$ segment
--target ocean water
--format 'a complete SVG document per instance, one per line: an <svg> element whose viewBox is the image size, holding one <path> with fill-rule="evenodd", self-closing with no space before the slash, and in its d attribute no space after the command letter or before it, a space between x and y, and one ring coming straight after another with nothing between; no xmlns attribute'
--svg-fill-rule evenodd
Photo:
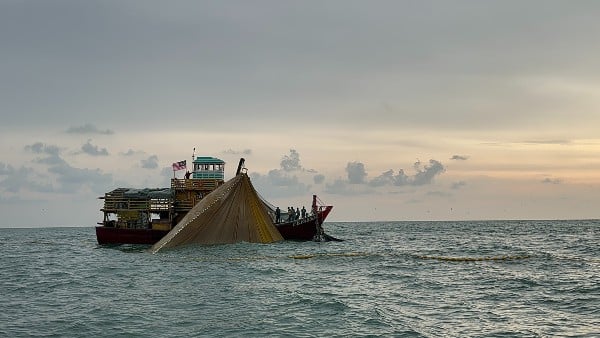
<svg viewBox="0 0 600 338"><path fill-rule="evenodd" d="M600 337L600 220L579 221L387 222L351 223L325 223L326 231L344 242L284 242L273 244L240 244L185 247L151 255L144 246L98 246L93 228L0 229L0 337L418 337Z"/></svg>

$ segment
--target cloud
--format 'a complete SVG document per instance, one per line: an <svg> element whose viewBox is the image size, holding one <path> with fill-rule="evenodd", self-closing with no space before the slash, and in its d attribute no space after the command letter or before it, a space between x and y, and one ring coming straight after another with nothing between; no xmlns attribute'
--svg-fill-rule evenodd
<svg viewBox="0 0 600 338"><path fill-rule="evenodd" d="M231 149L229 149L222 151L222 154L231 155L250 155L252 154L252 150L250 149L238 150L234 150L230 148Z"/></svg>
<svg viewBox="0 0 600 338"><path fill-rule="evenodd" d="M21 168L15 169L10 164L4 172L3 172L6 177L0 181L0 186L4 191L12 193L17 193L25 191L48 193L54 191L53 186L41 177L35 173L33 169L22 166Z"/></svg>
<svg viewBox="0 0 600 338"><path fill-rule="evenodd" d="M467 185L468 184L464 181L457 181L452 183L451 188L452 189L456 190L461 188Z"/></svg>
<svg viewBox="0 0 600 338"><path fill-rule="evenodd" d="M403 169L399 169L397 174L395 176L393 170L391 169L368 181L368 185L375 187L390 186L388 185L399 186L405 186L409 185L414 186L426 185L431 183L435 177L445 171L445 169L441 162L431 159L433 160L429 160L429 165L424 165L418 160L413 166L416 172L413 176L407 175ZM359 172L361 171L357 170L355 171Z"/></svg>
<svg viewBox="0 0 600 338"><path fill-rule="evenodd" d="M35 154L44 154L48 156L46 157L34 159L35 162L50 165L56 165L61 164L64 162L62 158L60 158L59 154L61 150L58 146L52 145L47 145L41 142L37 142L31 145L27 145L23 148L27 151L30 151Z"/></svg>
<svg viewBox="0 0 600 338"><path fill-rule="evenodd" d="M284 171L293 171L302 170L302 166L300 164L300 157L299 153L295 150L294 149L290 149L290 154L288 155L284 155L280 163L281 167Z"/></svg>
<svg viewBox="0 0 600 338"><path fill-rule="evenodd" d="M365 179L367 176L367 174L365 170L364 164L359 162L349 162L346 167L347 177L348 175L348 180L350 184L360 184L365 183Z"/></svg>
<svg viewBox="0 0 600 338"><path fill-rule="evenodd" d="M463 160L463 161L468 159L469 158L468 156L458 155L454 155L449 159L454 160Z"/></svg>
<svg viewBox="0 0 600 338"><path fill-rule="evenodd" d="M41 142L37 142L33 144L24 146L25 150L30 151L37 154L41 154L58 155L60 151L60 148L56 146L52 145L47 145Z"/></svg>
<svg viewBox="0 0 600 338"><path fill-rule="evenodd" d="M23 168L18 171L18 175L14 175L4 186L12 190L24 188L34 191L43 192L52 192L73 193L88 188L95 192L104 192L113 182L112 175L103 173L100 169L77 168L72 166L63 159L60 155L60 147L52 145L47 145L41 142L25 146L25 149L36 154L44 154L48 156L33 160L37 163L48 165L47 172L53 175L56 180L56 186L47 183L48 179L37 174L31 169ZM37 179L46 181L40 184Z"/></svg>
<svg viewBox="0 0 600 338"><path fill-rule="evenodd" d="M296 150L290 149L290 155L284 155L280 163L280 168L270 170L265 176L258 173L251 173L250 176L258 190L264 192L272 197L288 197L300 195L305 195L309 190L311 186L305 183L296 175L292 175L292 172L296 172L301 175L306 173L300 164L300 155ZM307 181L310 178L304 177Z"/></svg>
<svg viewBox="0 0 600 338"><path fill-rule="evenodd" d="M274 170L270 170L267 176L269 180L270 183L276 186L284 186L288 187L290 186L297 185L298 183L298 178L295 176L288 176L284 171L276 169L272 169Z"/></svg>
<svg viewBox="0 0 600 338"><path fill-rule="evenodd" d="M400 186L409 185L411 181L411 178L407 175L405 173L403 169L399 169L398 173L395 177L394 175L394 183L392 183L396 186Z"/></svg>
<svg viewBox="0 0 600 338"><path fill-rule="evenodd" d="M431 184L435 177L443 173L445 169L441 162L431 159L426 166L420 161L415 162L413 166L416 172L413 176L407 175L403 169L399 169L397 174L391 169L372 179L367 180L367 174L364 163L358 162L349 162L346 167L346 171L348 175L348 180L338 179L331 183L325 185L325 192L333 194L364 194L378 192L375 190L360 188L356 188L356 186L366 185L373 188L377 188L387 186L418 186Z"/></svg>
<svg viewBox="0 0 600 338"><path fill-rule="evenodd" d="M141 167L147 169L156 169L158 166L158 159L157 155L152 155L146 159L142 159L141 162Z"/></svg>
<svg viewBox="0 0 600 338"><path fill-rule="evenodd" d="M14 169L13 167L2 162L0 162L0 175L10 175L13 171L14 173Z"/></svg>
<svg viewBox="0 0 600 338"><path fill-rule="evenodd" d="M341 179L337 179L331 184L326 184L325 188L325 192L329 193L330 194L345 194L349 192L348 186L347 182Z"/></svg>
<svg viewBox="0 0 600 338"><path fill-rule="evenodd" d="M333 183L325 185L325 192L330 194L345 195L355 195L375 193L376 191L369 189L365 189L363 185L351 184L347 181L342 179L336 179Z"/></svg>
<svg viewBox="0 0 600 338"><path fill-rule="evenodd" d="M313 176L313 180L315 184L322 184L324 182L325 178L325 176L321 174L318 174Z"/></svg>
<svg viewBox="0 0 600 338"><path fill-rule="evenodd" d="M414 165L414 167L417 172L413 177L411 181L412 181L411 185L422 185L431 183L435 176L440 174L445 171L445 169L441 162L431 159L429 161L429 165L425 165L423 166L421 162L417 161Z"/></svg>
<svg viewBox="0 0 600 338"><path fill-rule="evenodd" d="M143 155L146 153L143 151L136 151L132 149L130 149L126 152L121 152L120 155L125 156Z"/></svg>
<svg viewBox="0 0 600 338"><path fill-rule="evenodd" d="M277 169L273 169L266 175L262 175L258 173L253 173L249 174L253 184L261 194L270 197L281 197L304 196L309 191L310 186L301 182L300 181L297 176L289 176L284 171Z"/></svg>
<svg viewBox="0 0 600 338"><path fill-rule="evenodd" d="M104 130L99 130L95 125L89 124L84 124L86 125L79 126L75 126L69 127L66 131L66 133L75 134L99 134L110 135L115 133L113 131L108 129Z"/></svg>
<svg viewBox="0 0 600 338"><path fill-rule="evenodd" d="M548 184L561 184L562 182L562 180L557 178L553 179L549 178L546 178L542 180L541 183Z"/></svg>
<svg viewBox="0 0 600 338"><path fill-rule="evenodd" d="M376 187L390 185L394 185L396 180L393 170L392 171L391 169L387 171L369 181L369 185Z"/></svg>
<svg viewBox="0 0 600 338"><path fill-rule="evenodd" d="M94 134L111 135L115 133L115 132L109 129L102 130L98 129L95 125L87 123L82 126L77 126L69 127L65 132L65 133L70 134Z"/></svg>
<svg viewBox="0 0 600 338"><path fill-rule="evenodd" d="M81 148L83 152L88 154L92 156L108 156L109 154L106 148L99 149L98 146L94 145L91 144L91 140L88 140L88 142L84 144Z"/></svg>
<svg viewBox="0 0 600 338"><path fill-rule="evenodd" d="M57 181L60 185L59 191L66 193L73 193L81 191L83 188L88 187L95 192L104 192L109 188L113 181L111 174L105 174L99 169L76 168L65 162L61 165L52 166L48 168L48 172L55 174L57 177Z"/></svg>

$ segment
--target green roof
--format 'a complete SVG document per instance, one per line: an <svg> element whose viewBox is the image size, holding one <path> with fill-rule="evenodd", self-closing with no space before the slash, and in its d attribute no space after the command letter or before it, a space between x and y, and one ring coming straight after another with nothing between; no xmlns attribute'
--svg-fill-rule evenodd
<svg viewBox="0 0 600 338"><path fill-rule="evenodd" d="M193 162L195 164L224 164L226 163L222 160L217 158L206 156L197 156Z"/></svg>

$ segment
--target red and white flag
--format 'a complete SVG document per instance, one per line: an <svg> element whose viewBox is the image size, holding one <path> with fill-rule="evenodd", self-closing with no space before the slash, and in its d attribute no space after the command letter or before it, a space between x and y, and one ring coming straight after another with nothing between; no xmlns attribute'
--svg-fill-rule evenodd
<svg viewBox="0 0 600 338"><path fill-rule="evenodd" d="M182 161L176 162L172 164L173 171L176 171L186 169L186 160L184 160Z"/></svg>

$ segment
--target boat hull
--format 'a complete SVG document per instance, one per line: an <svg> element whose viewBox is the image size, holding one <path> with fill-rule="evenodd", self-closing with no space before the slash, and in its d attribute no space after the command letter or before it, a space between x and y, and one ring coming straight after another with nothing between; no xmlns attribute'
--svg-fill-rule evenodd
<svg viewBox="0 0 600 338"><path fill-rule="evenodd" d="M98 243L102 245L107 244L141 244L152 245L157 242L169 232L168 230L140 229L130 229L100 226L96 226L96 234ZM317 213L317 217L302 219L292 222L280 223L275 225L285 240L305 241L312 240L319 231L323 222L331 210L333 206L327 206Z"/></svg>
<svg viewBox="0 0 600 338"><path fill-rule="evenodd" d="M169 232L168 230L138 229L130 229L100 226L96 226L96 233L98 244L144 244L151 245L157 242Z"/></svg>
<svg viewBox="0 0 600 338"><path fill-rule="evenodd" d="M294 222L290 222L275 224L276 227L279 231L284 239L288 240L305 241L313 240L318 233L323 222L333 207L331 206L325 206L322 210L318 212L317 217L305 219L301 219Z"/></svg>

